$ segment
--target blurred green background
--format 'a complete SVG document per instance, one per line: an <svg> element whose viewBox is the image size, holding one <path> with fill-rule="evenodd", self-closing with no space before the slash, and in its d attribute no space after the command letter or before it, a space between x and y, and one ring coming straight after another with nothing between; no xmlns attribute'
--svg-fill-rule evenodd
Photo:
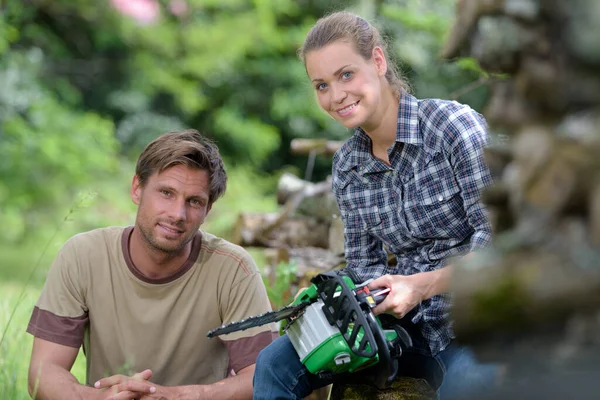
<svg viewBox="0 0 600 400"><path fill-rule="evenodd" d="M291 0L1 0L0 9L0 293L0 399L27 399L26 376L32 338L24 331L51 260L66 238L77 232L109 225L133 224L135 209L128 195L135 160L144 145L163 132L194 127L216 141L224 157L230 179L226 196L215 204L204 228L227 239L239 212L276 210L275 190L278 177L285 171L303 176L307 158L289 154L289 142L295 138L345 139L352 134L319 110L302 64L295 54L309 28L322 14L348 8L374 22L391 42L390 50L419 97L453 98L480 110L488 94L484 84L463 94L463 89L483 75L473 59L442 62L436 56L454 18L455 0L365 0L359 1ZM321 180L330 172L331 159L318 157L312 179ZM79 358L74 371L79 378L84 377L84 365ZM262 262L260 251L254 251L259 268Z"/></svg>

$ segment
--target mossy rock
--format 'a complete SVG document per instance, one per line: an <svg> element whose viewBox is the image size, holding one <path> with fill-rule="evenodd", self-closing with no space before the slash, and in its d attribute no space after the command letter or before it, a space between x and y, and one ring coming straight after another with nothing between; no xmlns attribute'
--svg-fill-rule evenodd
<svg viewBox="0 0 600 400"><path fill-rule="evenodd" d="M361 400L365 399L382 400L432 400L436 398L436 393L424 379L419 379L407 377L399 377L393 382L391 387L386 389L380 390L372 386L366 385L334 384L331 390L330 400Z"/></svg>

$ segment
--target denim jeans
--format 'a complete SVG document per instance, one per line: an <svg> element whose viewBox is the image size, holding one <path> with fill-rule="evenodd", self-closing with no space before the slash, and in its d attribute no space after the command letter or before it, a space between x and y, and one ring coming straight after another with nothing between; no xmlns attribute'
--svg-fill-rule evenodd
<svg viewBox="0 0 600 400"><path fill-rule="evenodd" d="M460 347L452 342L447 348L434 357L408 351L404 352L400 359L398 376L411 376L426 379L433 388L437 390L439 400L462 399L475 399L477 394L492 388L497 378L499 366L491 364L479 364L471 350L466 347ZM310 373L300 361L298 356L287 335L280 337L260 352L257 360L253 383L255 400L266 399L270 400L279 399L301 399L309 395L314 390L332 383L334 379L324 379Z"/></svg>

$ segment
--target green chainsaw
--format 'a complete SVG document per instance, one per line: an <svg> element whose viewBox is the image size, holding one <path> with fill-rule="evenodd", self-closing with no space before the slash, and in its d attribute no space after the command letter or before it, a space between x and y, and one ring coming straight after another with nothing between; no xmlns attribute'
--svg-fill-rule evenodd
<svg viewBox="0 0 600 400"><path fill-rule="evenodd" d="M334 271L314 276L310 286L301 291L292 304L281 309L228 324L207 332L209 338L274 322L281 321L281 334L287 334L302 363L311 373L323 376L327 376L352 373L370 367L367 381L379 388L388 387L396 376L397 370L397 361L403 349L413 345L410 336L401 326L395 325L390 329L384 329L379 318L370 311L385 298L390 289L371 290L367 287L368 281L358 285L347 275L340 275Z"/></svg>

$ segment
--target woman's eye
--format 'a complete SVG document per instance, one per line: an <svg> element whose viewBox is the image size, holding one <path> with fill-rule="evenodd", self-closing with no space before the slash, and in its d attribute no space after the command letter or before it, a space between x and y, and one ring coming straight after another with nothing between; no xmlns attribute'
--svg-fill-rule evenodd
<svg viewBox="0 0 600 400"><path fill-rule="evenodd" d="M342 74L342 79L347 80L351 78L352 76L352 72L347 71L343 73Z"/></svg>
<svg viewBox="0 0 600 400"><path fill-rule="evenodd" d="M320 91L324 90L327 86L327 84L325 83L321 83L317 85L316 84L316 88L319 92Z"/></svg>

